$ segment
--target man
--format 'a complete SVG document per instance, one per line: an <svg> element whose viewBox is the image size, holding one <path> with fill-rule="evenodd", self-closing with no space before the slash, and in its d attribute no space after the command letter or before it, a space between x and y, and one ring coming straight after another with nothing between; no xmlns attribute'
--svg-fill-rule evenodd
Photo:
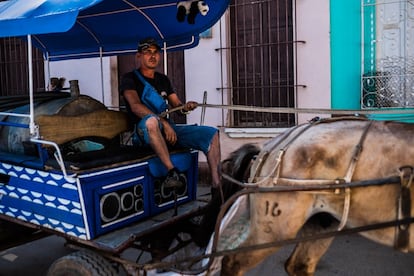
<svg viewBox="0 0 414 276"><path fill-rule="evenodd" d="M185 114L193 110L197 107L197 102L191 101L183 104L174 91L170 82L167 76L155 71L160 61L160 54L161 48L154 38L147 38L139 42L136 56L141 66L137 69L124 75L121 80L120 91L126 102L127 111L131 114L142 142L150 145L168 171L168 173L164 183L165 187L177 187L181 185L180 178L180 172L173 166L168 149L168 145L190 148L202 151L206 155L211 174L213 188L218 188L220 184L220 175L218 170L218 166L220 161L220 153L219 134L218 129L208 126L186 125L175 125L171 120L159 116L167 107L164 100L160 95L165 95L170 106L175 107L183 106L181 112Z"/></svg>

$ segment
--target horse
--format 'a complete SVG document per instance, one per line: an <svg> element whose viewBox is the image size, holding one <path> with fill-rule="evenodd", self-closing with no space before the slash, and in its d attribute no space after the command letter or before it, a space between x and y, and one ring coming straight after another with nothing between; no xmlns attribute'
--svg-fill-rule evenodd
<svg viewBox="0 0 414 276"><path fill-rule="evenodd" d="M284 133L265 143L259 153L252 147L253 151L249 156L257 155L249 170L246 161L242 170L247 169L250 173L245 189L260 189L265 192L245 193L239 196L222 220L218 222L221 226L217 232L216 251L273 243L277 241L291 240L303 235L323 233L327 231L342 231L379 223L402 221L394 227L379 228L358 233L371 240L389 246L394 246L404 252L414 252L414 228L409 225L413 221L414 209L410 199L414 197L413 179L414 171L414 124L385 121L374 121L359 117L342 117L338 118L317 119L289 129ZM289 258L285 263L285 270L290 275L314 275L318 262L328 249L335 236L328 236L318 240L310 239L299 241ZM269 246L256 250L231 251L221 258L221 275L242 275L278 250L280 246ZM244 181L240 175L229 174L236 180Z"/></svg>

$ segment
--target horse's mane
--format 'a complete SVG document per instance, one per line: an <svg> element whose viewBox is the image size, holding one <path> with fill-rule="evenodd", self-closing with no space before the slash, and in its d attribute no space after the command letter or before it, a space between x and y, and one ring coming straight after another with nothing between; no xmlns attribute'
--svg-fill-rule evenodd
<svg viewBox="0 0 414 276"><path fill-rule="evenodd" d="M229 157L222 161L222 172L227 174L239 181L244 181L248 175L250 163L253 159L260 151L259 147L253 144L249 143L250 144L245 144L236 150L230 153ZM226 182L228 181L223 180L222 186L225 188L231 184Z"/></svg>

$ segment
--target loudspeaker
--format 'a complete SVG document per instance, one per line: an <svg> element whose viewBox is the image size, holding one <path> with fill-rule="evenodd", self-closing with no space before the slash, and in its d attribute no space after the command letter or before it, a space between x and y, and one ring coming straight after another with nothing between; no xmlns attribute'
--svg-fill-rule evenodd
<svg viewBox="0 0 414 276"><path fill-rule="evenodd" d="M119 222L130 217L130 216L142 214L144 211L144 205L143 188L142 184L135 184L137 185L132 185L126 188L121 189L105 194L100 195L99 203L100 209L100 219L101 227L105 227L109 224Z"/></svg>

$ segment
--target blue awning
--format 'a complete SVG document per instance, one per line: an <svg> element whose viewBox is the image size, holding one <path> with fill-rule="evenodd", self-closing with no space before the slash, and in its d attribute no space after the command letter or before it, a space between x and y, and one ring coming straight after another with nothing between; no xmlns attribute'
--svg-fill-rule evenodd
<svg viewBox="0 0 414 276"><path fill-rule="evenodd" d="M20 36L30 34L42 34L68 31L74 24L78 15L80 10L87 8L102 1L102 0L63 1L55 0L37 0L23 1L12 0L0 2L0 37L5 37Z"/></svg>
<svg viewBox="0 0 414 276"><path fill-rule="evenodd" d="M204 0L210 9L205 16L197 14L194 24L190 24L187 20L181 22L177 21L177 0L72 0L68 1L58 0L11 0L0 2L0 37L21 36L31 35L34 46L42 50L50 60L54 60L114 55L135 52L139 40L148 37L154 37L161 43L166 43L167 50L184 49L196 46L199 40L199 34L214 25L220 18L227 8L230 0Z"/></svg>

